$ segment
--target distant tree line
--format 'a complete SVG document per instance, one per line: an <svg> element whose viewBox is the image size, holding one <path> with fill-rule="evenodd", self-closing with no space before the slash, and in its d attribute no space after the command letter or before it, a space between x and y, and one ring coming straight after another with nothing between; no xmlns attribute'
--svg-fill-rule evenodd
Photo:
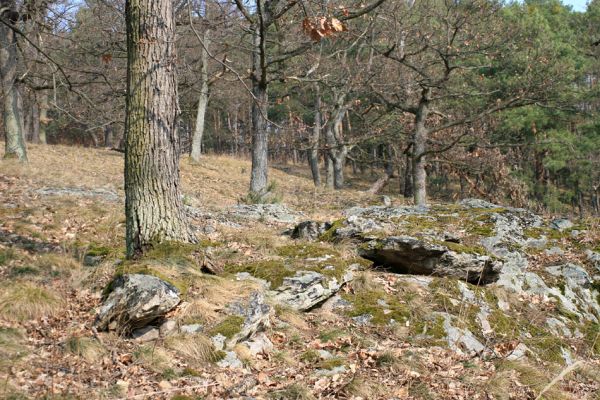
<svg viewBox="0 0 600 400"><path fill-rule="evenodd" d="M315 184L341 190L355 177L371 179L371 192L386 190L413 199L416 204L426 204L429 198L449 200L472 196L557 212L600 213L600 0L592 0L586 12L577 12L555 0L530 0L515 4L487 0L323 1L285 0L176 0L171 3L176 36L172 64L176 74L177 117L173 123L178 143L174 150L198 161L208 152L252 159L248 190L258 202L269 200L268 164L292 163L309 165ZM0 0L0 77L2 81L2 125L6 158L27 159L26 142L49 144L57 143L123 149L125 145L127 70L126 9L124 0Z"/></svg>

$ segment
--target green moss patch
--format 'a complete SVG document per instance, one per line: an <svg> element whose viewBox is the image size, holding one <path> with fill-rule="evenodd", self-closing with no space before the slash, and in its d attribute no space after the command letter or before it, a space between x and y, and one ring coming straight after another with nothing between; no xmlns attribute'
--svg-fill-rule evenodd
<svg viewBox="0 0 600 400"><path fill-rule="evenodd" d="M400 302L399 299L389 296L384 290L365 290L358 293L351 294L347 293L342 294L342 298L351 303L353 307L345 313L350 317L355 317L367 314L372 315L371 323L377 325L388 325L392 319L399 323L404 323L411 318L412 312L409 306ZM388 306L383 306L377 302L381 300L385 301Z"/></svg>
<svg viewBox="0 0 600 400"><path fill-rule="evenodd" d="M344 226L345 220L346 219L339 219L332 222L332 226L329 229L319 236L319 240L326 242L332 242L335 240L335 236L338 229Z"/></svg>
<svg viewBox="0 0 600 400"><path fill-rule="evenodd" d="M244 322L244 318L240 316L229 316L223 320L209 330L209 336L215 336L219 334L224 336L229 339L233 337L236 334L240 332Z"/></svg>
<svg viewBox="0 0 600 400"><path fill-rule="evenodd" d="M302 258L296 258L283 260L277 259L263 260L245 264L231 264L225 266L225 271L231 274L246 272L257 278L265 280L271 283L270 287L274 289L282 285L285 278L294 276L299 271L312 271L320 273L325 276L335 278L339 281L347 271L349 265L353 264L357 259L354 258L349 260L334 258L328 260L316 263L306 261Z"/></svg>
<svg viewBox="0 0 600 400"><path fill-rule="evenodd" d="M318 258L330 255L335 257L339 257L340 253L335 250L325 246L313 243L303 243L299 244L293 244L279 247L275 250L279 256L289 258Z"/></svg>

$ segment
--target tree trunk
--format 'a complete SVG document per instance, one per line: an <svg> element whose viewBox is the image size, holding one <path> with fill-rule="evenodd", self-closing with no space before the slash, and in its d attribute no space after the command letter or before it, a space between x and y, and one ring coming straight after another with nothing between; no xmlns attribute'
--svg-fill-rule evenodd
<svg viewBox="0 0 600 400"><path fill-rule="evenodd" d="M17 45L16 34L5 23L0 23L0 74L2 94L4 131L6 136L5 141L5 151L4 158L14 158L23 162L27 162L27 154L24 137L24 131L22 115L22 110L19 105L19 95L16 83L17 63ZM15 10L15 3L11 0L0 0L0 9L4 10L2 16L8 23L15 22L15 18L11 19L9 15L18 15Z"/></svg>
<svg viewBox="0 0 600 400"><path fill-rule="evenodd" d="M125 142L126 245L128 258L139 256L154 243L169 240L195 243L196 239L187 222L181 198L179 170L179 139L177 135L177 114L178 110L177 95L175 41L175 25L171 0L126 0L127 45L128 53Z"/></svg>
<svg viewBox="0 0 600 400"><path fill-rule="evenodd" d="M104 127L104 147L107 148L111 148L113 147L114 135L114 129L112 125L113 124L109 124Z"/></svg>
<svg viewBox="0 0 600 400"><path fill-rule="evenodd" d="M424 89L422 95L415 119L415 127L413 139L412 167L413 171L413 179L414 201L415 205L419 206L423 206L427 205L427 190L426 185L427 181L426 166L426 159L425 155L428 132L425 125L429 110L429 101L430 89Z"/></svg>
<svg viewBox="0 0 600 400"><path fill-rule="evenodd" d="M310 148L308 152L308 159L312 174L314 185L318 188L321 184L321 179L319 167L319 151L318 153L321 128L321 101L318 83L315 88L316 92L315 105L314 125L312 134L310 138Z"/></svg>
<svg viewBox="0 0 600 400"><path fill-rule="evenodd" d="M334 175L333 162L330 155L330 151L328 149L324 156L325 158L326 182L326 184L327 188L332 189L334 188Z"/></svg>
<svg viewBox="0 0 600 400"><path fill-rule="evenodd" d="M412 159L411 150L410 148L406 154L406 158L404 174L404 179L403 196L406 198L413 198L412 163Z"/></svg>
<svg viewBox="0 0 600 400"><path fill-rule="evenodd" d="M208 61L209 57L207 49L210 43L210 30L206 28L203 35L203 46L201 50L201 88L198 103L195 127L192 140L191 152L190 156L194 162L199 162L202 154L202 142L205 125L205 115L209 100Z"/></svg>
<svg viewBox="0 0 600 400"><path fill-rule="evenodd" d="M344 169L347 153L348 155L348 147L344 144L342 130L342 124L348 107L344 105L345 95L344 93L336 95L336 103L330 120L325 131L326 140L329 148L329 158L330 158L333 170L333 187L336 189L340 189L344 187Z"/></svg>
<svg viewBox="0 0 600 400"><path fill-rule="evenodd" d="M265 48L262 39L263 33L259 23L257 23L253 33L253 48L252 59L253 65L252 92L255 98L252 104L252 164L251 171L250 192L262 196L266 194L268 183L268 135L267 128L268 98L266 72L263 62Z"/></svg>
<svg viewBox="0 0 600 400"><path fill-rule="evenodd" d="M46 130L49 122L48 115L49 104L48 95L48 91L44 90L38 93L39 109L39 144L47 144L47 132Z"/></svg>
<svg viewBox="0 0 600 400"><path fill-rule="evenodd" d="M40 111L38 103L35 97L32 103L32 129L31 127L32 141L34 143L39 143L40 139L39 140L40 134Z"/></svg>

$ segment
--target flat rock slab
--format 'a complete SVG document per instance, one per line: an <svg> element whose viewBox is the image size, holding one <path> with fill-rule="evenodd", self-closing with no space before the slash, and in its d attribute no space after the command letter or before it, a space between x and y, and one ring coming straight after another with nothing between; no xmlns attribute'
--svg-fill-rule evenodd
<svg viewBox="0 0 600 400"><path fill-rule="evenodd" d="M160 318L173 309L180 303L179 292L173 285L151 275L133 274L120 276L112 282L112 291L104 301L96 317L95 326L100 330L133 330L147 326L152 322Z"/></svg>
<svg viewBox="0 0 600 400"><path fill-rule="evenodd" d="M359 247L359 256L372 261L377 265L387 268L394 272L402 274L422 275L444 277L451 277L477 284L487 284L497 280L502 267L502 263L486 255L466 253L457 253L440 244L431 243L408 236L393 236L388 238L371 240Z"/></svg>
<svg viewBox="0 0 600 400"><path fill-rule="evenodd" d="M49 187L45 188L41 188L34 191L36 193L45 196L65 196L88 197L93 197L100 198L107 201L116 202L121 199L117 193L111 190L100 188L91 189L75 187L65 187L61 188L57 187Z"/></svg>
<svg viewBox="0 0 600 400"><path fill-rule="evenodd" d="M289 223L297 222L301 214L295 211L290 210L288 207L282 204L241 204L233 207L229 213L231 215L238 218L254 220L263 220L268 222Z"/></svg>
<svg viewBox="0 0 600 400"><path fill-rule="evenodd" d="M339 280L334 277L329 277L314 271L297 271L294 276L285 278L281 286L270 292L275 301L286 305L295 310L302 311L309 310L328 299L336 294L343 285L353 279L353 274L350 268Z"/></svg>

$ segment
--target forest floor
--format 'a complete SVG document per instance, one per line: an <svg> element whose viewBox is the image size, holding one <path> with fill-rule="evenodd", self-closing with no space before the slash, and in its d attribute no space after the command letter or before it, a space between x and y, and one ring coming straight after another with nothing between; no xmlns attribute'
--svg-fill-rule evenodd
<svg viewBox="0 0 600 400"><path fill-rule="evenodd" d="M143 343L92 328L104 288L115 274L115 259L123 259L124 227L123 155L114 151L67 147L31 145L28 166L0 162L0 398L14 399L29 398L62 399L78 398L179 399L266 398L281 399L342 398L367 399L535 399L563 369L562 365L540 364L460 354L425 340L415 340L402 328L355 324L344 316L319 308L304 314L276 306L274 320L267 333L275 349L253 357L236 348L245 368L218 367L207 338L174 338ZM218 247L217 256L222 264L259 263L271 260L294 243L283 231L294 225L265 221L225 223L224 210L237 204L247 191L250 162L208 155L198 165L182 160L181 173L185 204L205 212L194 221L197 226L209 221L214 228L199 235L200 239ZM353 187L338 192L314 188L306 168L286 166L269 171L285 204L306 219L329 221L337 220L346 207L380 204L380 197L363 192L369 182L353 181ZM217 319L227 303L254 290L251 284L242 284L229 277L204 276L194 283L189 300L208 323ZM600 371L596 357L591 357L586 367L560 380L542 399L600 399ZM381 290L392 295L400 290L395 274L366 269L344 291ZM356 257L352 243L321 243L314 249L350 261ZM113 260L93 267L83 265L84 255L92 248L109 248ZM323 372L343 366L339 373ZM403 200L392 198L394 205L401 205Z"/></svg>

